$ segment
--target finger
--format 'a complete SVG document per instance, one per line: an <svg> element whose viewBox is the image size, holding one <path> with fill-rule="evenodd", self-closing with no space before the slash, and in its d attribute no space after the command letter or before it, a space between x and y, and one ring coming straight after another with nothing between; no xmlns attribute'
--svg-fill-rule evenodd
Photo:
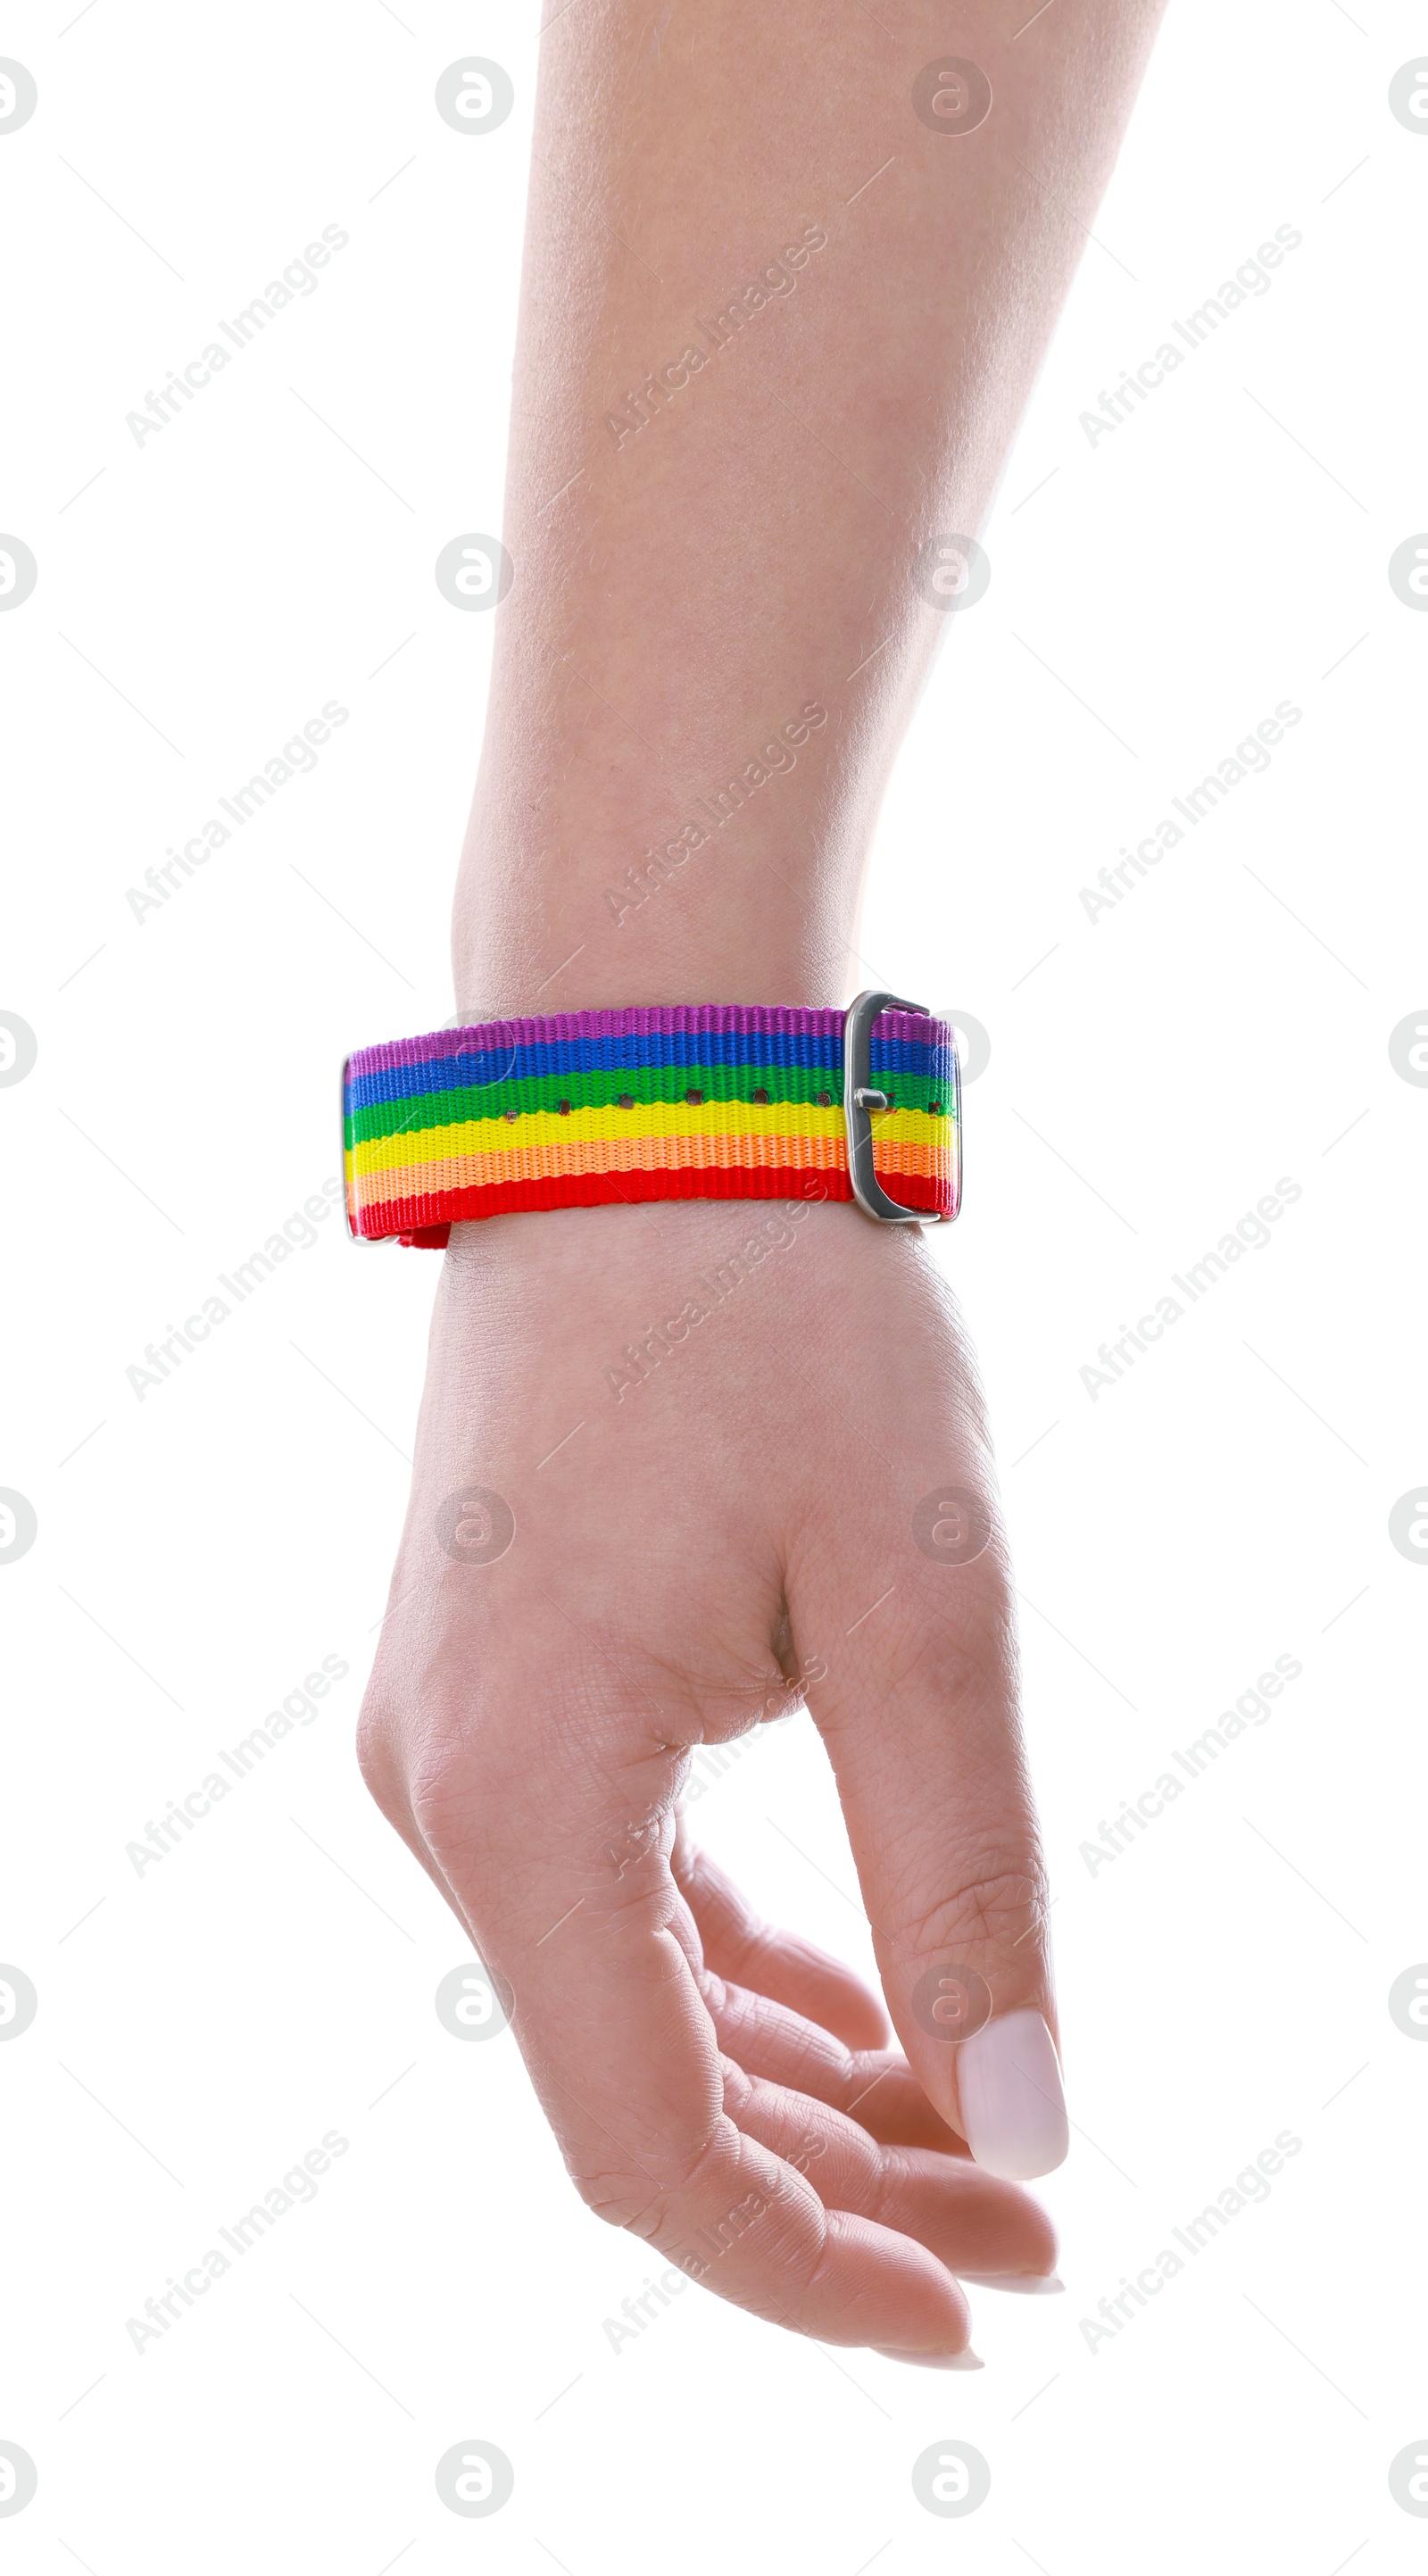
<svg viewBox="0 0 1428 2576"><path fill-rule="evenodd" d="M779 2003L704 1971L699 1986L724 2051L748 2071L835 2108L856 2121L878 2142L923 2147L966 2159L970 2150L939 2115L901 2053L893 2050L849 2050L828 2031Z"/></svg>
<svg viewBox="0 0 1428 2576"><path fill-rule="evenodd" d="M919 2241L960 2277L1003 2278L1038 2285L1053 2271L1057 2246L1050 2220L1019 2187L986 2173L972 2163L924 2150L878 2146L855 2122L827 2106L756 2077L726 2058L723 2062L725 2109L741 2129L809 2178L825 2205L866 2217Z"/></svg>
<svg viewBox="0 0 1428 2576"><path fill-rule="evenodd" d="M966 2348L967 2307L946 2269L921 2244L853 2214L828 2211L807 2179L739 2130L724 2111L716 2040L688 1960L671 1926L680 1899L669 1868L676 1764L665 1741L607 1736L600 1752L588 1727L567 1742L562 1766L533 1773L526 1726L487 1724L440 1773L429 1770L412 1801L419 1827L475 1930L483 1959L513 1990L512 2025L576 2186L598 2215L631 2229L681 2271L756 2314L826 2341L948 2353ZM659 1838L640 1837L632 1858L627 1818L658 1816Z"/></svg>
<svg viewBox="0 0 1428 2576"><path fill-rule="evenodd" d="M845 1652L818 1691L816 1716L833 1762L888 2000L911 2065L935 2104L988 2170L1014 2180L1045 2173L1064 2160L1069 2132L1054 2040L1044 1872L1018 1721L1016 1655L1008 1576L987 1483L961 1468L942 1517L920 1547L915 1510L891 1514L875 1532L849 1531L856 1552L842 1567L828 1554L790 1597L795 1629L829 1635L837 1607L866 1593L875 1607L845 1632Z"/></svg>
<svg viewBox="0 0 1428 2576"><path fill-rule="evenodd" d="M729 1876L694 1844L681 1818L673 1856L674 1875L696 1921L706 1963L718 1975L774 1999L826 2029L851 2048L882 2048L890 2037L883 2004L851 1969L799 1935L762 1922Z"/></svg>

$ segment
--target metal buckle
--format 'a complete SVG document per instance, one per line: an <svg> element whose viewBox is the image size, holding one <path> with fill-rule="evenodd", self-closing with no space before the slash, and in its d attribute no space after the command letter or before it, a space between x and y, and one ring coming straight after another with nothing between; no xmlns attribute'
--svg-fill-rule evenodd
<svg viewBox="0 0 1428 2576"><path fill-rule="evenodd" d="M927 1007L886 992L869 990L859 994L844 1016L844 1101L849 1177L855 1200L866 1215L884 1224L915 1225L938 1221L932 1212L909 1209L890 1199L874 1173L872 1113L888 1109L888 1096L871 1084L871 1034L874 1023L886 1009L931 1017Z"/></svg>

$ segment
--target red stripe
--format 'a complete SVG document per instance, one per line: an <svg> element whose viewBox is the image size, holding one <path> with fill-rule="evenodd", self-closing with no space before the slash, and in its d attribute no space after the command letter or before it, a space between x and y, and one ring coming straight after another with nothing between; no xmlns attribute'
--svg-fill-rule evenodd
<svg viewBox="0 0 1428 2576"><path fill-rule="evenodd" d="M580 1205L612 1205L674 1199L772 1199L849 1202L853 1195L846 1172L714 1168L537 1178L387 1202L359 1213L358 1232L374 1240L394 1233L425 1248L442 1248L452 1223L477 1220L501 1213L538 1211ZM955 1215L951 1186L911 1176L880 1174L885 1193L900 1205L934 1215Z"/></svg>

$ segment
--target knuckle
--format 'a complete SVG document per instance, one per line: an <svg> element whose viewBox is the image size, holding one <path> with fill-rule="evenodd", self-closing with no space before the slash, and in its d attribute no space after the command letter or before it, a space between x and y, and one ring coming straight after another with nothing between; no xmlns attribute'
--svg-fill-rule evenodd
<svg viewBox="0 0 1428 2576"><path fill-rule="evenodd" d="M614 2168L572 2172L571 2180L584 2206L605 2224L644 2236L653 2232L648 2223L652 2212L659 2209L659 2194L653 2195L646 2177Z"/></svg>
<svg viewBox="0 0 1428 2576"><path fill-rule="evenodd" d="M405 1694L400 1725L400 1757L411 1811L432 1849L468 1846L480 1820L490 1829L497 1827L520 1766L513 1728L503 1727L494 1711L478 1703L470 1688L433 1675L418 1690Z"/></svg>
<svg viewBox="0 0 1428 2576"><path fill-rule="evenodd" d="M467 1746L427 1740L409 1763L407 1782L408 1797L414 1819L435 1856L467 1850L486 1805L480 1767Z"/></svg>
<svg viewBox="0 0 1428 2576"><path fill-rule="evenodd" d="M355 1753L360 1775L371 1797L389 1822L397 1825L409 1809L409 1774L408 1739L403 1700L375 1678L369 1684L360 1709L355 1738Z"/></svg>
<svg viewBox="0 0 1428 2576"><path fill-rule="evenodd" d="M1047 1912L1047 1878L1039 1856L1023 1853L1013 1859L993 1851L984 1855L908 1924L912 1955L919 1958L949 1948L1025 1956L1029 1968L1037 1958L1036 1936Z"/></svg>
<svg viewBox="0 0 1428 2576"><path fill-rule="evenodd" d="M386 1705L369 1690L360 1710L355 1742L356 1758L361 1776L371 1796L384 1813L391 1807L394 1784L394 1772L389 1715Z"/></svg>
<svg viewBox="0 0 1428 2576"><path fill-rule="evenodd" d="M895 2146L873 2149L873 2163L864 2170L865 2200L848 2204L877 2223L904 2230L909 2196L915 2194L919 2176L912 2158Z"/></svg>
<svg viewBox="0 0 1428 2576"><path fill-rule="evenodd" d="M647 2243L661 2244L681 2215L711 2192L716 2199L739 2174L742 2144L731 2120L721 2112L710 2135L699 2143L692 2141L672 2155L625 2151L625 2161L605 2164L566 2159L573 2183L584 2205L605 2223L628 2231ZM657 2174L648 2169L656 2161L666 2169Z"/></svg>

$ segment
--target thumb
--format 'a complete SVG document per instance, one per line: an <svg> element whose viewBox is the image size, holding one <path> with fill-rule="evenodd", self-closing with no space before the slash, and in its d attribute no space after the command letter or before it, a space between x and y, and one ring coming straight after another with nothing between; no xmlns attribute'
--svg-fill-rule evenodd
<svg viewBox="0 0 1428 2576"><path fill-rule="evenodd" d="M865 1553L855 1566L827 1567L831 1582L817 1608L817 1631L844 1630L843 1649L809 1699L834 1767L890 2011L914 2071L934 2104L989 2172L1017 2181L1046 2173L1064 2161L1069 2134L1054 2028L1044 1863L1020 1735L1014 1629L1004 1555L995 1541L964 1563L930 1559L889 1532L888 1564L879 1583ZM847 1604L876 1594L892 1579L886 1602L847 1631ZM961 1501L990 1530L991 1506L967 1494Z"/></svg>

